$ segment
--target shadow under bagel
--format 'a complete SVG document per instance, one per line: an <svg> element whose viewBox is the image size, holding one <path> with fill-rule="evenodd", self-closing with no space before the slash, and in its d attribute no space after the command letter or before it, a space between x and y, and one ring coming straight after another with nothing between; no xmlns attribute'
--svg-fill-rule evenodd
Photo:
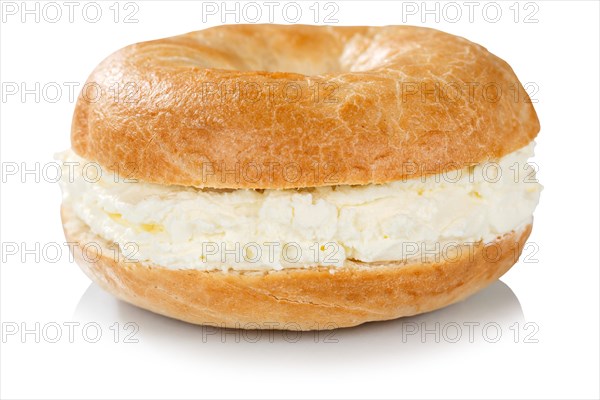
<svg viewBox="0 0 600 400"><path fill-rule="evenodd" d="M522 324L525 318L518 298L506 283L499 280L465 300L432 312L389 321L371 322L359 326L328 331L296 332L275 330L271 331L233 329L198 326L149 312L117 299L107 293L93 282L82 295L74 311L73 318L78 321L94 321L105 325L134 323L137 329L135 337L141 345L152 347L156 345L168 352L176 352L184 354L192 360L207 357L220 358L229 355L233 361L264 356L267 348L283 349L299 362L311 363L314 350L333 363L339 363L349 359L376 360L392 359L412 353L421 354L433 344L436 350L470 349L487 343L479 332L484 325L491 324L501 327L503 335L508 336L510 327L517 323ZM477 332L469 338L468 326L477 325ZM443 331L451 326L453 330L452 337ZM454 330L456 326L460 327L459 338ZM438 326L438 334L433 333Z"/></svg>

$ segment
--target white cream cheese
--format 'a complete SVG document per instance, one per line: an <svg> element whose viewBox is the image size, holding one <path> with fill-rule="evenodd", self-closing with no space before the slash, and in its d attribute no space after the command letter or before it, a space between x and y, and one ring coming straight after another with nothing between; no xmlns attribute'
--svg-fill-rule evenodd
<svg viewBox="0 0 600 400"><path fill-rule="evenodd" d="M492 163L484 163L471 168L420 178L377 185L324 187L299 190L207 190L178 186L169 186L126 181L79 157L69 150L56 156L64 162L61 183L64 200L96 235L119 245L125 256L143 263L175 269L219 269L258 270L306 267L317 265L341 266L347 258L367 262L411 259L451 244L486 242L525 225L530 222L542 188L535 178L535 171L526 161L534 152L531 144Z"/></svg>

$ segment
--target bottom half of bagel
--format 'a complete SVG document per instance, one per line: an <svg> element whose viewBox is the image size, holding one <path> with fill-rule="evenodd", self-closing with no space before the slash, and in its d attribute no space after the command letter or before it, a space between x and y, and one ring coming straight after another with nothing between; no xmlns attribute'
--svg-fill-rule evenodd
<svg viewBox="0 0 600 400"><path fill-rule="evenodd" d="M120 255L119 247L93 233L68 205L63 204L61 213L66 237L71 242L75 260L89 277L104 289L122 300L153 312L191 323L229 328L256 329L323 330L354 326L371 321L388 320L435 310L464 299L495 281L515 264L531 231L531 224L526 224L487 243L479 242L464 251L455 252L455 256L429 262L361 262L348 260L334 271L329 267L320 267L257 271L233 271L185 269L175 269L129 261Z"/></svg>

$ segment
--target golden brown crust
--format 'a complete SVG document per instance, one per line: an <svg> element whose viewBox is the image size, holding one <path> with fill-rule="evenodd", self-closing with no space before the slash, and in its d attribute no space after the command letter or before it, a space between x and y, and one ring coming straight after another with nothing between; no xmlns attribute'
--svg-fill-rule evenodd
<svg viewBox="0 0 600 400"><path fill-rule="evenodd" d="M333 274L325 267L254 273L188 270L175 270L126 262L116 247L90 232L88 227L64 204L61 215L67 240L78 243L73 252L77 262L86 274L103 288L121 299L154 312L196 324L252 329L277 329L300 330L329 329L353 326L369 321L386 320L435 310L463 299L490 284L502 275L516 262L531 231L531 224L518 232L512 232L485 246L481 244L463 247L460 253L447 254L445 259L431 263L366 263L349 261Z"/></svg>
<svg viewBox="0 0 600 400"><path fill-rule="evenodd" d="M539 122L530 100L509 65L480 46L462 38L431 29L406 26L370 27L338 27L259 25L229 25L129 46L111 55L94 70L78 100L72 126L72 146L79 155L126 176L150 182L220 188L286 188L346 184L380 183L436 173L498 158L528 144L539 132Z"/></svg>

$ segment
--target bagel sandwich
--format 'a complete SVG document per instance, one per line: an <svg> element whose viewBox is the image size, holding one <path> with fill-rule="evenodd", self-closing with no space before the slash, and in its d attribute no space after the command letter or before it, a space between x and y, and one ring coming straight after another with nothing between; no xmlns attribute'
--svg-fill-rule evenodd
<svg viewBox="0 0 600 400"><path fill-rule="evenodd" d="M72 123L71 148L57 156L63 163L61 212L64 230L78 264L93 281L118 298L147 310L192 323L230 328L306 330L332 329L423 313L460 301L496 280L515 264L532 229L532 216L542 189L529 162L540 125L529 97L509 65L474 42L432 29L407 26L365 27L270 25L228 25L128 46L109 56L93 71L78 98Z"/></svg>

